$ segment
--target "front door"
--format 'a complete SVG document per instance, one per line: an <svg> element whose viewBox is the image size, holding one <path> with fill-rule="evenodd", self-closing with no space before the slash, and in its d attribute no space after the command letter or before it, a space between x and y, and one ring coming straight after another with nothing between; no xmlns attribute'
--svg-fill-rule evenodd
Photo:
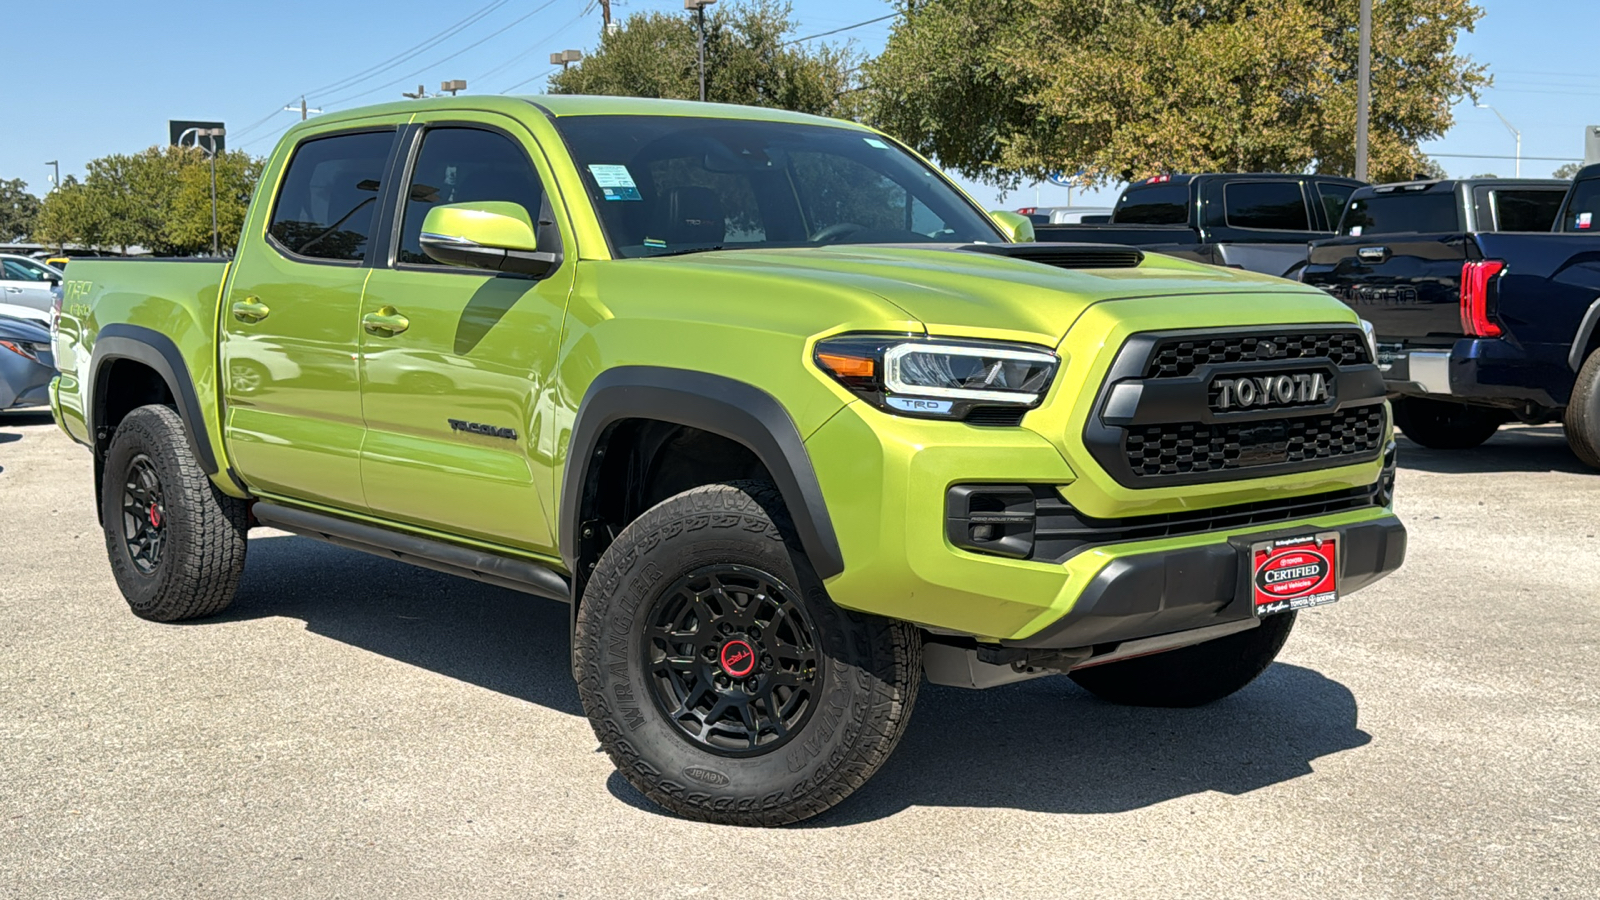
<svg viewBox="0 0 1600 900"><path fill-rule="evenodd" d="M434 205L484 201L520 203L540 226L540 247L558 249L561 234L543 190L549 173L532 137L511 119L460 113L445 121L426 122L413 137L400 228L387 265L374 271L362 301L361 376L367 432L361 468L366 498L374 515L447 533L538 552L554 553L548 493L553 480L548 450L540 448L542 394L552 374L575 263L570 259L541 280L436 264L421 251L419 237L424 217Z"/></svg>
<svg viewBox="0 0 1600 900"><path fill-rule="evenodd" d="M380 122L364 130L311 137L295 146L266 215L266 240L258 238L261 212L252 213L251 229L222 302L222 390L227 402L225 432L229 452L246 482L255 490L357 512L364 511L358 458L364 433L357 359L361 295L371 270L367 261L382 202L383 179L397 136L397 122Z"/></svg>

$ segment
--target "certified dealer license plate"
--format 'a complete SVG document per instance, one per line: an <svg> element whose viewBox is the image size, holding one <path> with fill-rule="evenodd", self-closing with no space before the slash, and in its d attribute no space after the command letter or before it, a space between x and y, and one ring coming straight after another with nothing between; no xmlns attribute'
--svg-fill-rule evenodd
<svg viewBox="0 0 1600 900"><path fill-rule="evenodd" d="M1338 533L1325 533L1256 543L1251 546L1253 604L1256 615L1261 616L1331 603L1337 600Z"/></svg>

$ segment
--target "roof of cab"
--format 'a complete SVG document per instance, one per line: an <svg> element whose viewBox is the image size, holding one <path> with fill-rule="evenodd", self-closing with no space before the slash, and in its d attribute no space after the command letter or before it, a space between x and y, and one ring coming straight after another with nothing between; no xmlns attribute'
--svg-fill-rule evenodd
<svg viewBox="0 0 1600 900"><path fill-rule="evenodd" d="M528 114L530 106L543 114L554 118L601 115L622 116L666 116L701 117L812 124L868 130L861 126L848 121L776 109L728 104L649 98L577 95L505 96L470 95L399 101L344 110L319 116L311 122L328 123L397 113L460 110L478 110L499 112L514 116Z"/></svg>

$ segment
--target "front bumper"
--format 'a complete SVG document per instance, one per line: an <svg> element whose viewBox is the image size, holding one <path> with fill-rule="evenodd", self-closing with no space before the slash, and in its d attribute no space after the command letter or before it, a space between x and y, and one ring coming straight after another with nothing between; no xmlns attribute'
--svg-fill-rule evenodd
<svg viewBox="0 0 1600 900"><path fill-rule="evenodd" d="M1457 341L1450 349L1412 349L1398 356L1384 374L1385 387L1392 396L1419 396L1447 398L1490 405L1514 405L1529 402L1548 408L1566 406L1575 380L1575 373L1553 348L1547 360L1503 339L1480 339L1466 338Z"/></svg>
<svg viewBox="0 0 1600 900"><path fill-rule="evenodd" d="M1341 572L1345 592L1367 585L1399 565L1404 553L1404 532L1388 506L1371 506L1263 524L1235 521L1209 531L1080 547L1057 561L1011 558L961 549L950 541L946 502L950 487L978 483L1056 485L1070 502L1077 476L1051 442L1027 428L991 428L892 417L857 402L844 408L806 441L845 559L845 571L827 582L831 598L842 607L916 623L938 633L973 637L986 641L1030 642L1024 646L1083 646L1202 626L1218 618L1235 595L1241 555L1230 540L1256 540L1282 532L1337 531L1347 535L1349 564ZM1370 486L1381 477L1383 463L1376 460L1358 465L1231 484L1229 502L1264 501ZM1161 512L1155 496L1112 513L1125 516ZM1141 492L1148 496L1179 492L1210 499L1203 491L1191 488Z"/></svg>

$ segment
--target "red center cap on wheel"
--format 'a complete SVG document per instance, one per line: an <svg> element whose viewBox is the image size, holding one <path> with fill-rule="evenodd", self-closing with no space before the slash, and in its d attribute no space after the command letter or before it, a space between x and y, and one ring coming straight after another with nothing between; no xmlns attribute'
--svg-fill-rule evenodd
<svg viewBox="0 0 1600 900"><path fill-rule="evenodd" d="M154 502L152 503L149 510L149 518L153 527L161 527L162 517L160 511Z"/></svg>
<svg viewBox="0 0 1600 900"><path fill-rule="evenodd" d="M743 677L752 673L756 663L756 656L751 645L742 639L732 639L723 645L719 654L719 662L724 672L731 677Z"/></svg>

